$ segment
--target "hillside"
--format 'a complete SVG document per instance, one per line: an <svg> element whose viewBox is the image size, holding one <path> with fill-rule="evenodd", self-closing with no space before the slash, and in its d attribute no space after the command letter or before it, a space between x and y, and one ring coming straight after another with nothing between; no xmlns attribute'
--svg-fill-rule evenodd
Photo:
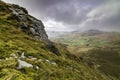
<svg viewBox="0 0 120 80"><path fill-rule="evenodd" d="M66 45L68 50L73 54L80 57L82 60L89 63L90 61L95 67L96 65L98 69L106 74L117 77L118 78L120 78L119 75L120 77L119 70L120 72L120 67L119 63L120 65L119 59L120 61L120 33L116 32L107 32L96 30L89 30L81 33L77 32L76 32L65 35L62 35L56 38L52 39L54 41L58 43L64 44Z"/></svg>
<svg viewBox="0 0 120 80"><path fill-rule="evenodd" d="M69 53L66 49L64 45L61 45L55 44L49 40L47 35L44 29L44 26L41 21L29 15L26 9L21 7L17 5L5 3L1 1L0 2L0 80L111 80L113 79L118 80L110 76L108 76L96 69L92 68L88 65L80 60L80 58L78 58L70 54Z"/></svg>
<svg viewBox="0 0 120 80"><path fill-rule="evenodd" d="M120 34L120 33L116 32L107 32L96 30L87 30L89 31L81 32L72 32L65 35L61 35L57 37L53 38L51 38L51 40L56 42L58 43L62 43L67 45L72 48L73 47L83 48L85 49L86 47L86 50L92 48L90 49L97 48L103 48L110 47L108 48L117 47L119 48ZM82 50L81 48L81 51L78 51L78 53L81 52Z"/></svg>

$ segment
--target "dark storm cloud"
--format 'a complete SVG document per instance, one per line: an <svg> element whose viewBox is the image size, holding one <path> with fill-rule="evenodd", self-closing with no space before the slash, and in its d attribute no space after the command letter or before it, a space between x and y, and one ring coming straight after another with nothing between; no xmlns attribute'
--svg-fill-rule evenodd
<svg viewBox="0 0 120 80"><path fill-rule="evenodd" d="M87 14L88 19L86 19L82 25L79 25L83 27L84 27L88 29L92 29L90 28L94 29L98 29L111 30L120 31L120 21L119 23L120 19L120 1L116 0L112 1L112 0L102 5L100 5L100 6L95 8Z"/></svg>
<svg viewBox="0 0 120 80"><path fill-rule="evenodd" d="M31 5L29 9L29 6L28 8L30 11L30 13L35 12L36 16L39 16L37 17L44 19L42 18L47 19L45 18L49 19L48 18L52 19L56 21L62 22L66 24L77 24L84 20L85 15L88 11L89 10L85 10L81 8L83 6L78 6L77 2L75 0L75 3L69 0L35 0L31 2L27 1L25 2L30 5L27 6Z"/></svg>
<svg viewBox="0 0 120 80"><path fill-rule="evenodd" d="M119 24L120 18L120 11L118 11L120 7L120 1L118 0L6 0L4 1L10 2L17 3L25 7L29 10L29 13L38 18L43 20L45 22L45 26L49 29L50 28L54 29L53 30L58 28L59 29L63 29L61 30L67 29L71 30L76 29L95 29L109 29L107 30L113 29L120 30L120 22Z"/></svg>
<svg viewBox="0 0 120 80"><path fill-rule="evenodd" d="M28 4L32 6L31 8L31 12L33 11L38 12L35 10L39 10L39 12L38 17L40 14L42 19L44 15L45 17L46 15L45 19L46 17L49 18L54 19L56 21L63 22L65 24L79 24L83 21L85 20L86 16L85 16L90 10L96 6L97 6L104 2L104 0L96 1L98 0L83 0L85 1L81 0L35 0L31 2L29 1L27 1ZM32 8L34 8L33 10Z"/></svg>

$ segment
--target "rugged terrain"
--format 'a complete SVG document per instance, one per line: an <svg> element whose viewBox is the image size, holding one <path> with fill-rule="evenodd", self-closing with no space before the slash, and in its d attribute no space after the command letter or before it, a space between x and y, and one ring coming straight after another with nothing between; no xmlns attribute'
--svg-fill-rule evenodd
<svg viewBox="0 0 120 80"><path fill-rule="evenodd" d="M0 80L114 80L118 80L110 75L105 75L105 73L101 72L97 69L87 63L82 61L80 58L75 56L71 54L66 50L66 46L65 46L61 44L56 44L50 41L44 29L44 25L43 25L42 21L39 20L29 15L26 9L14 4L10 4L0 1Z"/></svg>
<svg viewBox="0 0 120 80"><path fill-rule="evenodd" d="M119 75L120 77L119 71L120 73L120 61L119 63L120 57L120 33L118 32L108 32L96 30L87 30L89 31L81 32L74 32L64 35L62 35L56 38L52 39L54 41L58 43L61 43L66 45L68 50L73 54L80 57L82 60L89 63L89 62L95 66L100 70L106 74L108 74L112 76L114 76L118 78L120 78Z"/></svg>

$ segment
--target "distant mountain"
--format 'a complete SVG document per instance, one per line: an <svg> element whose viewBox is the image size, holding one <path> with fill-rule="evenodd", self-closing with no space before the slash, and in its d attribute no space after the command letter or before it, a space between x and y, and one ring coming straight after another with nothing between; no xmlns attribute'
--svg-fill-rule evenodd
<svg viewBox="0 0 120 80"><path fill-rule="evenodd" d="M52 42L49 40L45 30L44 31L44 26L41 20L39 20L29 14L25 8L18 6L19 5L5 3L0 0L0 80L111 80L115 80L114 77L106 75L103 73L99 71L92 65L90 65L82 60L82 59L74 55L70 54L68 50L66 49L66 45L60 44L56 44ZM56 34L56 31L51 33Z"/></svg>
<svg viewBox="0 0 120 80"><path fill-rule="evenodd" d="M104 45L108 46L107 45L102 43L103 42L110 44L107 42L116 42L120 40L120 33L118 32L108 32L97 30L89 30L87 31L81 32L77 31L71 32L64 35L60 35L54 38L51 38L51 40L52 40L59 43L63 43L69 45L73 45L78 46L82 45L89 44L92 46L92 45L101 46L101 44Z"/></svg>
<svg viewBox="0 0 120 80"><path fill-rule="evenodd" d="M84 35L89 36L93 36L105 33L105 32L98 30L87 30L89 31L85 31L81 34Z"/></svg>
<svg viewBox="0 0 120 80"><path fill-rule="evenodd" d="M54 42L63 44L67 45L67 48L71 54L73 54L80 57L82 60L86 62L90 65L95 65L93 66L99 69L99 70L108 75L110 75L116 77L116 79L114 80L120 80L120 65L117 64L120 64L120 34L119 32L109 32L97 30L87 30L89 31L79 32L77 31L69 33L69 34L59 36L59 37L51 39L54 41Z"/></svg>

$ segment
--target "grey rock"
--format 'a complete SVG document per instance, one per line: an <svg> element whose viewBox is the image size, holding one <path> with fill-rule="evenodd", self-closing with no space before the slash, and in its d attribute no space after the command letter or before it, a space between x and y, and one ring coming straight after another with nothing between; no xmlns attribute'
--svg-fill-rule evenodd
<svg viewBox="0 0 120 80"><path fill-rule="evenodd" d="M9 9L11 12L11 16L7 19L13 19L17 20L19 24L19 28L24 32L29 35L33 35L31 36L33 37L37 40L42 41L46 43L49 50L59 56L61 56L61 54L60 54L58 49L55 47L54 43L53 43L49 40L45 30L44 28L45 28L41 20L39 20L29 15L26 9L21 7L17 5L9 5Z"/></svg>
<svg viewBox="0 0 120 80"><path fill-rule="evenodd" d="M35 29L31 27L30 30L30 32L34 35L36 35L36 33Z"/></svg>
<svg viewBox="0 0 120 80"><path fill-rule="evenodd" d="M9 5L9 9L11 12L11 17L8 19L13 19L13 18L17 20L20 24L21 25L19 25L21 29L25 32L29 34L33 34L32 35L35 39L43 41L47 43L49 43L50 42L44 28L44 26L42 22L42 21L39 20L29 15L27 11L25 11L27 10L23 8L16 5Z"/></svg>
<svg viewBox="0 0 120 80"><path fill-rule="evenodd" d="M22 53L20 58L26 58L26 55L25 57L24 52Z"/></svg>
<svg viewBox="0 0 120 80"><path fill-rule="evenodd" d="M24 61L23 61L19 59L17 60L19 64L20 65L16 68L21 69L25 67L32 67L33 69L33 65Z"/></svg>
<svg viewBox="0 0 120 80"><path fill-rule="evenodd" d="M16 54L11 54L10 53L11 57L18 58Z"/></svg>

